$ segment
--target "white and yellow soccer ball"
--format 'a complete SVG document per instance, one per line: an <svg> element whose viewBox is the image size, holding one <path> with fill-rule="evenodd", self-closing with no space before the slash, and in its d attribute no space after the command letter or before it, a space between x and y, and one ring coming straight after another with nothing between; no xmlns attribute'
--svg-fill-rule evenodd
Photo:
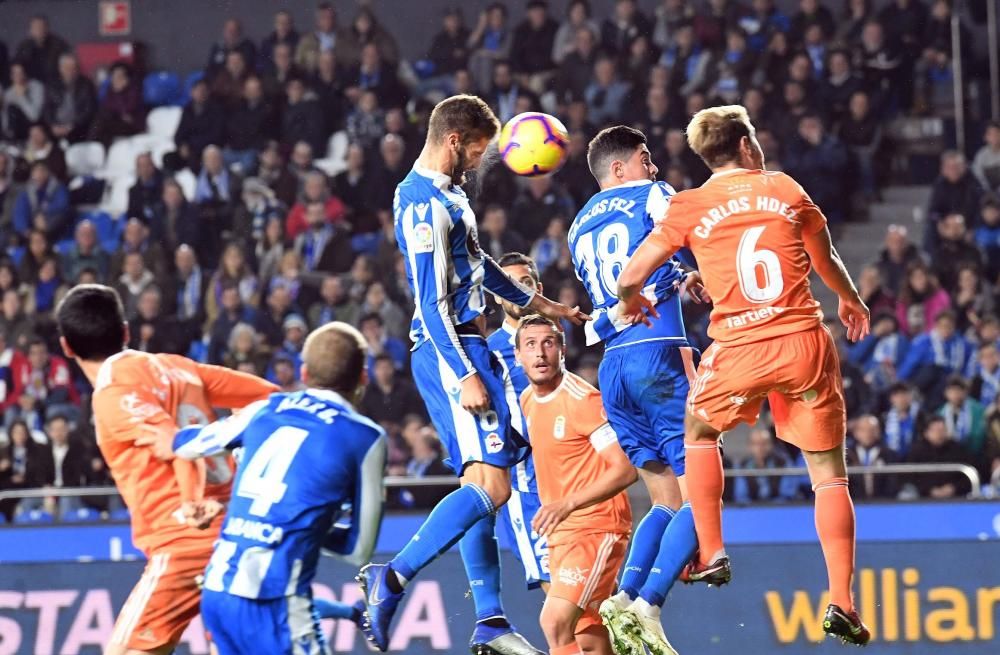
<svg viewBox="0 0 1000 655"><path fill-rule="evenodd" d="M568 150L569 138L566 128L560 120L549 114L537 112L525 112L514 117L504 125L501 132L498 147L502 160L509 169L518 175L530 177L546 175L556 172L566 161Z"/></svg>

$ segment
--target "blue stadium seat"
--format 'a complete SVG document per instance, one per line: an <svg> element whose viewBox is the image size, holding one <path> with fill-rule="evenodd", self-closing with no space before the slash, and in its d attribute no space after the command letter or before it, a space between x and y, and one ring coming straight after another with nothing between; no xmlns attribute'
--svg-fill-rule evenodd
<svg viewBox="0 0 1000 655"><path fill-rule="evenodd" d="M185 80L183 93L177 104L182 105L186 104L190 99L190 93L193 86L200 80L204 78L204 71L195 71L187 76Z"/></svg>
<svg viewBox="0 0 1000 655"><path fill-rule="evenodd" d="M66 522L92 522L99 521L101 517L99 511L91 508L79 508L69 512L61 517L61 521Z"/></svg>
<svg viewBox="0 0 1000 655"><path fill-rule="evenodd" d="M97 232L98 239L104 246L107 242L114 241L116 244L111 250L112 252L117 249L117 242L120 236L119 228L116 224L116 222L107 212L92 212L84 215L82 218L90 220L94 225Z"/></svg>
<svg viewBox="0 0 1000 655"><path fill-rule="evenodd" d="M372 233L361 234L351 237L351 246L355 253L360 254L366 254L372 256L376 255L381 235L377 232Z"/></svg>
<svg viewBox="0 0 1000 655"><path fill-rule="evenodd" d="M207 344L200 340L192 342L187 355L188 358L201 363L206 363L208 352Z"/></svg>
<svg viewBox="0 0 1000 655"><path fill-rule="evenodd" d="M115 521L129 521L131 517L130 511L126 508L122 508L114 511L109 514L109 519Z"/></svg>
<svg viewBox="0 0 1000 655"><path fill-rule="evenodd" d="M54 247L56 254L61 255L65 255L69 253L73 248L75 244L74 239L70 238L71 239L64 239L57 242Z"/></svg>
<svg viewBox="0 0 1000 655"><path fill-rule="evenodd" d="M433 61L426 59L421 59L413 62L413 69L419 78L423 80L431 77L434 75L436 67Z"/></svg>
<svg viewBox="0 0 1000 655"><path fill-rule="evenodd" d="M110 87L110 75L107 75L101 83L98 88L98 96L99 100L103 101Z"/></svg>
<svg viewBox="0 0 1000 655"><path fill-rule="evenodd" d="M143 97L146 104L151 107L156 107L177 104L181 97L181 83L178 75L169 71L160 71L146 75L143 84Z"/></svg>
<svg viewBox="0 0 1000 655"><path fill-rule="evenodd" d="M19 266L22 259L26 250L26 248L22 246L17 246L8 249L8 255L15 266Z"/></svg>
<svg viewBox="0 0 1000 655"><path fill-rule="evenodd" d="M6 517L4 514L0 513L0 525L3 525L7 523Z"/></svg>
<svg viewBox="0 0 1000 655"><path fill-rule="evenodd" d="M55 520L52 514L43 510L31 510L17 515L14 519L14 524L36 524L51 523Z"/></svg>

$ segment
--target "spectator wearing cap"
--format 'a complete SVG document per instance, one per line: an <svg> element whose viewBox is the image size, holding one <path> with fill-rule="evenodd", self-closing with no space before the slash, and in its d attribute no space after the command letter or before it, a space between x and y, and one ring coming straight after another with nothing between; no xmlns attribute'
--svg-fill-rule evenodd
<svg viewBox="0 0 1000 655"><path fill-rule="evenodd" d="M983 254L985 262L984 273L988 281L1000 281L1000 199L996 194L990 193L983 196L980 213L981 219L980 223L973 232L974 241Z"/></svg>
<svg viewBox="0 0 1000 655"><path fill-rule="evenodd" d="M374 357L372 368L373 372L359 407L362 413L381 424L399 422L401 417L411 414L426 416L426 411L412 383L397 374L397 369L390 355L383 353Z"/></svg>
<svg viewBox="0 0 1000 655"><path fill-rule="evenodd" d="M285 214L287 210L261 178L251 177L243 181L242 190L242 202L236 207L232 233L247 237L255 244L260 242L264 237L268 221L273 218L283 223ZM269 277L261 274L261 278Z"/></svg>
<svg viewBox="0 0 1000 655"><path fill-rule="evenodd" d="M984 144L977 152L972 163L972 170L983 189L996 193L1000 191L1000 121L993 120L987 123L984 134Z"/></svg>
<svg viewBox="0 0 1000 655"><path fill-rule="evenodd" d="M846 457L848 465L874 469L899 463L901 456L883 443L881 424L877 418L869 413L859 417L854 421ZM895 475L876 475L863 473L859 475L852 475L850 479L852 496L868 499L883 499L894 498L898 490L898 485Z"/></svg>
<svg viewBox="0 0 1000 655"><path fill-rule="evenodd" d="M221 282L221 290L218 315L211 320L209 333L208 362L221 365L229 339L230 334L235 326L240 323L245 323L252 326L257 323L257 313L254 307L244 302L237 283L228 279Z"/></svg>
<svg viewBox="0 0 1000 655"><path fill-rule="evenodd" d="M33 229L42 231L51 239L60 239L68 229L72 213L68 189L51 172L48 165L43 159L32 164L29 180L16 200L13 215L13 226L16 232L22 235Z"/></svg>
<svg viewBox="0 0 1000 655"><path fill-rule="evenodd" d="M223 157L227 165L238 165L245 175L256 168L258 150L263 150L269 139L275 137L277 132L275 128L276 114L271 102L265 97L262 83L259 77L252 75L246 78L242 85L241 93L235 108L229 115L225 125Z"/></svg>
<svg viewBox="0 0 1000 655"><path fill-rule="evenodd" d="M120 62L113 65L110 72L110 83L98 110L90 132L90 140L101 141L107 149L116 138L132 136L144 131L146 126L145 121L146 112L143 101L141 84L135 80L135 73L129 65Z"/></svg>
<svg viewBox="0 0 1000 655"><path fill-rule="evenodd" d="M32 78L48 83L55 81L58 77L60 56L71 51L69 44L62 38L51 31L48 19L45 15L36 15L30 19L28 37L21 42L16 49L12 60L25 63L28 75Z"/></svg>
<svg viewBox="0 0 1000 655"><path fill-rule="evenodd" d="M142 219L147 225L151 224L154 220L158 206L162 203L164 177L161 171L156 167L151 154L146 151L136 156L135 164L136 182L129 190L127 216Z"/></svg>
<svg viewBox="0 0 1000 655"><path fill-rule="evenodd" d="M283 9L276 12L273 19L273 30L261 42L258 52L258 62L257 69L265 70L274 62L274 50L279 45L287 46L292 52L297 47L300 37L299 32L295 29L293 15L287 10Z"/></svg>
<svg viewBox="0 0 1000 655"><path fill-rule="evenodd" d="M913 388L905 382L898 382L889 388L888 395L890 406L884 417L884 439L886 446L905 459L914 443L920 436L928 419L922 408L922 404L915 398Z"/></svg>
<svg viewBox="0 0 1000 655"><path fill-rule="evenodd" d="M74 239L73 246L63 255L61 269L67 280L76 280L82 271L92 269L96 272L100 280L106 280L109 274L110 262L110 256L102 247L98 240L97 232L93 222L88 219L84 219L78 223L74 231Z"/></svg>
<svg viewBox="0 0 1000 655"><path fill-rule="evenodd" d="M210 96L207 80L199 80L191 88L189 101L184 107L181 118L174 136L174 141L177 147L177 153L180 159L173 164L173 168L178 169L188 167L195 171L200 170L203 150L210 145L220 145L224 143L227 118L222 106Z"/></svg>
<svg viewBox="0 0 1000 655"><path fill-rule="evenodd" d="M959 375L953 375L947 381L944 392L945 402L936 413L944 419L949 432L959 443L963 445L972 457L976 457L982 452L985 438L984 407L978 400L969 396L969 386L967 381Z"/></svg>
<svg viewBox="0 0 1000 655"><path fill-rule="evenodd" d="M923 464L971 464L972 460L967 451L949 430L945 419L939 416L933 416L927 422L923 430L922 438L915 443L906 461L910 463ZM960 472L950 471L943 471L936 473L924 473L911 475L908 484L912 485L921 497L940 499L963 497L971 491L971 486L967 477Z"/></svg>
<svg viewBox="0 0 1000 655"><path fill-rule="evenodd" d="M308 313L309 321L314 329L333 321L341 321L352 325L356 324L359 313L359 308L357 304L351 301L346 291L343 279L337 275L326 275L320 284L320 297L309 309Z"/></svg>
<svg viewBox="0 0 1000 655"><path fill-rule="evenodd" d="M282 323L282 327L284 338L278 349L291 355L296 366L296 375L298 375L298 369L302 364L301 354L306 337L309 331L307 323L301 315L296 313L292 313L287 316Z"/></svg>
<svg viewBox="0 0 1000 655"><path fill-rule="evenodd" d="M228 18L224 22L220 39L211 46L206 67L206 76L211 77L225 67L229 55L234 52L238 52L243 58L246 65L253 65L256 61L256 48L251 40L243 35L242 23L237 18Z"/></svg>
<svg viewBox="0 0 1000 655"><path fill-rule="evenodd" d="M930 331L915 338L905 358L897 371L899 380L908 380L922 391L932 407L941 402L945 382L950 375L960 375L965 372L973 350L971 345L956 329L956 317L951 311L944 311L937 316Z"/></svg>

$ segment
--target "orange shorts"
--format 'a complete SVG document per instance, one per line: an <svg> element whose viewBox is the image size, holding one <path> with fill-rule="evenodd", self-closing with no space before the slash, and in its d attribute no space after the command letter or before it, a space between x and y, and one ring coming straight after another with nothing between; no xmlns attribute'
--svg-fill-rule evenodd
<svg viewBox="0 0 1000 655"><path fill-rule="evenodd" d="M549 546L549 556L551 579L548 595L566 600L581 608L583 612L576 626L577 635L593 625L601 626L601 619L597 611L601 602L614 594L617 574L623 563L627 552L628 535L616 533L586 533L575 537L570 541Z"/></svg>
<svg viewBox="0 0 1000 655"><path fill-rule="evenodd" d="M698 373L688 397L688 411L717 430L726 431L741 423L756 424L763 400L768 397L779 438L807 451L829 450L843 444L846 431L846 412L838 354L830 330L820 326L814 329L764 341L727 347L715 343L705 351L698 368Z"/></svg>
<svg viewBox="0 0 1000 655"><path fill-rule="evenodd" d="M196 578L202 575L211 555L211 548L194 551L173 552L165 550L152 554L142 576L124 604L116 622L111 641L135 650L150 650L167 645L176 645L190 622L199 614L201 592Z"/></svg>

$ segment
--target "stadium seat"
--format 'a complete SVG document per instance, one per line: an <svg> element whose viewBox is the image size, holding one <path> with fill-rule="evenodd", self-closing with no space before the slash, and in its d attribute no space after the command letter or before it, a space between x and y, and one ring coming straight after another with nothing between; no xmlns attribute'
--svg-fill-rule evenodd
<svg viewBox="0 0 1000 655"><path fill-rule="evenodd" d="M103 243L107 241L117 240L119 236L119 232L117 229L116 223L110 214L98 211L85 214L81 218L81 220L85 219L91 221L94 225L97 232L98 240Z"/></svg>
<svg viewBox="0 0 1000 655"><path fill-rule="evenodd" d="M325 158L316 160L315 165L326 174L332 177L347 169L346 156L349 143L346 131L339 131L331 135L328 145L327 153Z"/></svg>
<svg viewBox="0 0 1000 655"><path fill-rule="evenodd" d="M381 234L375 231L375 233L361 234L351 237L351 245L354 252L358 254L366 254L374 257L377 252Z"/></svg>
<svg viewBox="0 0 1000 655"><path fill-rule="evenodd" d="M178 75L169 71L160 71L146 75L143 84L143 97L146 104L151 107L157 107L177 104L181 97L181 84Z"/></svg>
<svg viewBox="0 0 1000 655"><path fill-rule="evenodd" d="M135 167L135 157L137 153L133 144L130 139L125 138L115 141L110 148L103 168L94 174L98 177L107 180L111 180L125 174L130 174L134 173Z"/></svg>
<svg viewBox="0 0 1000 655"><path fill-rule="evenodd" d="M0 526L5 525L7 522L6 517L4 514L0 513Z"/></svg>
<svg viewBox="0 0 1000 655"><path fill-rule="evenodd" d="M135 184L136 179L135 175L129 174L121 174L111 179L107 192L106 190L104 201L101 203L100 210L109 214L114 218L126 212L128 205L129 188Z"/></svg>
<svg viewBox="0 0 1000 655"><path fill-rule="evenodd" d="M202 340L197 340L192 342L187 355L188 358L201 363L207 363L208 348L206 343Z"/></svg>
<svg viewBox="0 0 1000 655"><path fill-rule="evenodd" d="M91 508L81 508L66 513L59 519L63 522L70 522L74 523L81 522L92 522L99 521L101 516L99 511Z"/></svg>
<svg viewBox="0 0 1000 655"><path fill-rule="evenodd" d="M123 508L112 511L109 516L109 519L115 521L130 521L131 515L127 508Z"/></svg>
<svg viewBox="0 0 1000 655"><path fill-rule="evenodd" d="M79 142L71 145L65 152L65 158L68 170L71 177L92 175L103 168L105 160L105 149L102 143L96 142Z"/></svg>
<svg viewBox="0 0 1000 655"><path fill-rule="evenodd" d="M14 524L35 524L52 523L54 519L53 515L46 511L37 509L21 513L14 517Z"/></svg>
<svg viewBox="0 0 1000 655"><path fill-rule="evenodd" d="M15 266L19 266L22 259L26 250L25 246L17 246L8 248L7 253L12 262Z"/></svg>
<svg viewBox="0 0 1000 655"><path fill-rule="evenodd" d="M188 202L193 201L197 185L197 178L191 170L187 168L177 172L174 176L175 181L180 185Z"/></svg>
<svg viewBox="0 0 1000 655"><path fill-rule="evenodd" d="M73 248L75 244L75 240L71 238L58 241L54 247L56 254L63 256L69 253Z"/></svg>
<svg viewBox="0 0 1000 655"><path fill-rule="evenodd" d="M181 119L182 111L181 107L167 106L162 106L151 110L147 116L147 133L169 140L173 142L174 136Z"/></svg>

